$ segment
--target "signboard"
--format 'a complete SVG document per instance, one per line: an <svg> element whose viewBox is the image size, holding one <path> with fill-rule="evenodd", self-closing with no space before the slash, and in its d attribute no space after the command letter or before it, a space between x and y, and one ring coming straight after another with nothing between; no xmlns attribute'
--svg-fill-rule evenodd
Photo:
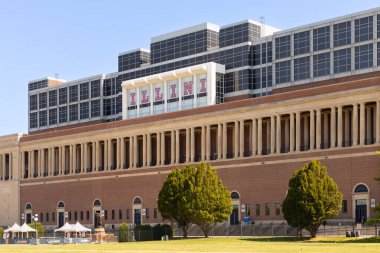
<svg viewBox="0 0 380 253"><path fill-rule="evenodd" d="M245 205L241 205L241 211L242 213L246 211L246 206Z"/></svg>
<svg viewBox="0 0 380 253"><path fill-rule="evenodd" d="M67 218L68 218L68 212L64 212L64 217Z"/></svg>
<svg viewBox="0 0 380 253"><path fill-rule="evenodd" d="M105 215L105 214L104 210L101 210L100 213L101 217L104 217Z"/></svg>
<svg viewBox="0 0 380 253"><path fill-rule="evenodd" d="M376 203L375 199L371 199L371 208L372 208L376 207Z"/></svg>
<svg viewBox="0 0 380 253"><path fill-rule="evenodd" d="M21 215L21 219L24 220L25 218L25 214L23 212Z"/></svg>
<svg viewBox="0 0 380 253"><path fill-rule="evenodd" d="M141 215L144 216L146 216L146 209L142 209L141 211Z"/></svg>
<svg viewBox="0 0 380 253"><path fill-rule="evenodd" d="M243 219L246 225L247 224L248 224L250 220L250 218L246 216L243 218Z"/></svg>

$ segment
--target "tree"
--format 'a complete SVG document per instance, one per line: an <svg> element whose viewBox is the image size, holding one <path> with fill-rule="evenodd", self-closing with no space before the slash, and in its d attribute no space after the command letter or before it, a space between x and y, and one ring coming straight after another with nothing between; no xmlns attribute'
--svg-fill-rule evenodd
<svg viewBox="0 0 380 253"><path fill-rule="evenodd" d="M33 229L35 229L36 226L37 228L38 237L42 237L44 236L44 232L45 232L44 228L40 222L33 222L29 224L28 225Z"/></svg>
<svg viewBox="0 0 380 253"><path fill-rule="evenodd" d="M216 171L208 164L204 163L200 163L197 167L195 178L196 185L195 190L196 198L194 198L194 203L193 208L194 212L193 217L194 218L193 222L199 226L204 233L206 239L212 227L218 222L222 222L227 220L232 211L232 203L230 193L222 182L218 177Z"/></svg>
<svg viewBox="0 0 380 253"><path fill-rule="evenodd" d="M283 202L282 209L285 218L290 225L300 230L305 229L310 232L311 237L315 238L319 227L325 220L333 217L338 214L341 209L342 198L342 194L340 193L336 184L331 177L328 176L326 167L321 165L319 160L314 160L305 164L301 169L294 171L293 175L289 181L289 187L287 195Z"/></svg>
<svg viewBox="0 0 380 253"><path fill-rule="evenodd" d="M176 222L182 229L184 238L187 238L187 230L191 224L197 224L202 230L207 238L210 230L216 222L221 222L227 219L232 210L232 205L229 192L218 177L216 171L208 165L204 163L200 163L197 167L187 165L181 168L178 168L170 173L166 179L160 192L158 198L158 208L163 218Z"/></svg>

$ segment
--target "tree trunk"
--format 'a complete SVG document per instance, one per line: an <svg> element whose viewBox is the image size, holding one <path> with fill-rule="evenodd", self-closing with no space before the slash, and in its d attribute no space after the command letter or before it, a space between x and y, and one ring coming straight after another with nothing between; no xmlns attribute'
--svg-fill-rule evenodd
<svg viewBox="0 0 380 253"><path fill-rule="evenodd" d="M189 227L185 226L180 227L182 228L183 234L183 238L187 238L187 232L188 228Z"/></svg>

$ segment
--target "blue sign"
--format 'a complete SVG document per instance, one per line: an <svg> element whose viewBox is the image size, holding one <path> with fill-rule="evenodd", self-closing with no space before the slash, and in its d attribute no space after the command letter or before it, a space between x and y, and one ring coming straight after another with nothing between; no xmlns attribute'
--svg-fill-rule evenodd
<svg viewBox="0 0 380 253"><path fill-rule="evenodd" d="M246 216L246 217L243 218L243 219L246 225L247 224L248 224L250 220L250 218Z"/></svg>

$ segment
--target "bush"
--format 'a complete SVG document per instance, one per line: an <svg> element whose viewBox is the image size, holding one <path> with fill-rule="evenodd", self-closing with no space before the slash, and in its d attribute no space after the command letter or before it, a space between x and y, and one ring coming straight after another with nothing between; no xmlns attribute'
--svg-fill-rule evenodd
<svg viewBox="0 0 380 253"><path fill-rule="evenodd" d="M154 226L153 227L153 240L161 240L162 237L166 235L168 235L171 240L173 237L173 227L169 224L158 224Z"/></svg>
<svg viewBox="0 0 380 253"><path fill-rule="evenodd" d="M37 223L31 222L33 223L28 224L31 228L35 229L35 224L36 224L38 235L38 237L43 237L44 235L45 230L44 229L41 223L39 222L35 222Z"/></svg>
<svg viewBox="0 0 380 253"><path fill-rule="evenodd" d="M153 239L152 228L149 224L145 224L143 225L136 225L134 229L135 240L138 241L150 241Z"/></svg>
<svg viewBox="0 0 380 253"><path fill-rule="evenodd" d="M0 227L0 239L3 238L4 228L2 227Z"/></svg>
<svg viewBox="0 0 380 253"><path fill-rule="evenodd" d="M119 226L119 242L125 242L132 241L129 239L131 239L129 235L130 234L129 232L129 228L127 224L124 223Z"/></svg>

